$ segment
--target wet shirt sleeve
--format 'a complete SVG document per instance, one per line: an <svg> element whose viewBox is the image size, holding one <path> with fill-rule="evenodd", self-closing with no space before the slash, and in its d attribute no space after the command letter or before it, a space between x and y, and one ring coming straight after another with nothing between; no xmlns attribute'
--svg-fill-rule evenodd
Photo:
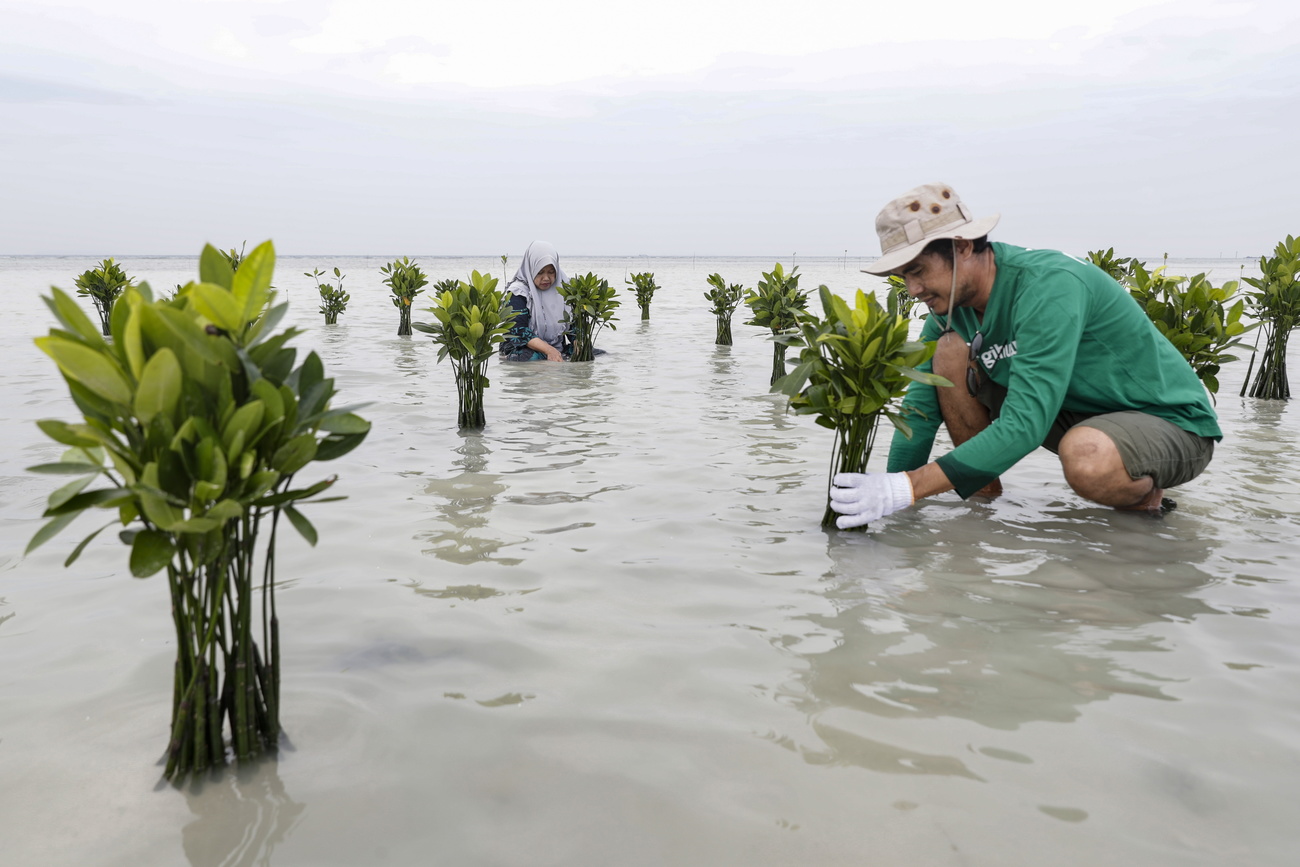
<svg viewBox="0 0 1300 867"><path fill-rule="evenodd" d="M936 461L962 498L973 495L1043 443L1064 402L1087 317L1088 294L1085 285L1073 274L1061 272L1037 278L1033 291L1019 291L1009 311L1013 320L1009 338L1014 342L1015 354L1001 363L1009 367L1009 379L1001 382L1009 390L998 417L990 426Z"/></svg>

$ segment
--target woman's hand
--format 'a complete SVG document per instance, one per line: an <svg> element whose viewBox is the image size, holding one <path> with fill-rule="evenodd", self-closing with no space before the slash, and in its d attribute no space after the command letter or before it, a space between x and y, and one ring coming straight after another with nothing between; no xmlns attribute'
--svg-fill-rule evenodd
<svg viewBox="0 0 1300 867"><path fill-rule="evenodd" d="M547 361L558 362L562 362L564 359L560 351L546 341L537 336L528 341L527 346L532 349L541 353Z"/></svg>

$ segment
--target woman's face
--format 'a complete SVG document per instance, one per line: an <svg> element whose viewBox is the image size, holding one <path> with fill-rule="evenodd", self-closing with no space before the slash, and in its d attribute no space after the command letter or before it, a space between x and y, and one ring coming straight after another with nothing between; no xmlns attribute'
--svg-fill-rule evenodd
<svg viewBox="0 0 1300 867"><path fill-rule="evenodd" d="M550 265L546 265L534 278L533 282L536 288L541 291L549 290L554 284L556 277L556 270L554 266Z"/></svg>

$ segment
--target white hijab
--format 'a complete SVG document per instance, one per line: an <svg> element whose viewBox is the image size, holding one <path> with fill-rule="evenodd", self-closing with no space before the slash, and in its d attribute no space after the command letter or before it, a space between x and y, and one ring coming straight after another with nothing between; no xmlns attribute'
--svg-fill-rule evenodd
<svg viewBox="0 0 1300 867"><path fill-rule="evenodd" d="M556 288L568 281L567 275L560 269L558 253L552 245L543 241L534 241L527 248L517 272L506 287L508 292L525 297L531 318L531 327L535 334L558 349L562 347L562 336L566 327L563 321L569 308ZM532 280L548 265L553 266L556 272L556 278L552 288L542 291L537 289Z"/></svg>

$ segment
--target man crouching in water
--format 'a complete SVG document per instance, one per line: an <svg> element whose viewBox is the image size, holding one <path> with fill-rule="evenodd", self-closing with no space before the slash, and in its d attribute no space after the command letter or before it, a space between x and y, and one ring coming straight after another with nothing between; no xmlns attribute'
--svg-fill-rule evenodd
<svg viewBox="0 0 1300 867"><path fill-rule="evenodd" d="M1000 475L1040 445L1058 454L1067 484L1080 496L1115 509L1161 511L1163 490L1192 480L1204 470L1222 433L1205 390L1189 365L1121 286L1098 268L1057 251L1028 249L986 240L1000 215L975 220L949 185L929 183L890 202L876 219L883 255L865 272L904 278L909 294L931 309L920 339L938 341L933 361L921 367L954 382L953 388L912 383L901 406L913 438L894 433L886 473L836 475L830 497L841 529L857 527L907 507L924 497L955 489L962 498L1001 493ZM956 448L931 463L928 459L941 417Z"/></svg>

